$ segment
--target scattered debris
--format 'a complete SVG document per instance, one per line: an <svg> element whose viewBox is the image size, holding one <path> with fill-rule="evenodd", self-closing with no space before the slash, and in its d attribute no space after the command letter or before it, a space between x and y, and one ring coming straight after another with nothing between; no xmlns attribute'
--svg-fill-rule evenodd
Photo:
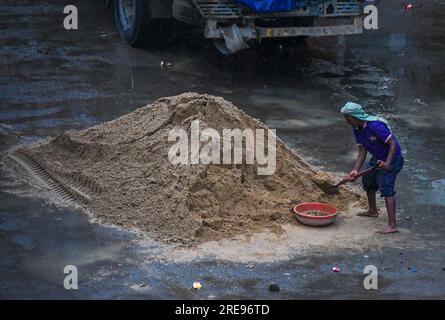
<svg viewBox="0 0 445 320"><path fill-rule="evenodd" d="M150 287L146 284L143 283L139 284L134 284L130 286L130 288L136 291L147 291Z"/></svg>
<svg viewBox="0 0 445 320"><path fill-rule="evenodd" d="M418 98L414 100L415 103L423 106L430 106L425 102L420 99L420 98Z"/></svg>
<svg viewBox="0 0 445 320"><path fill-rule="evenodd" d="M202 288L202 286L200 282L194 282L193 284L193 288L198 290Z"/></svg>
<svg viewBox="0 0 445 320"><path fill-rule="evenodd" d="M339 265L337 265L333 267L332 270L332 271L337 273L340 272L340 268Z"/></svg>
<svg viewBox="0 0 445 320"><path fill-rule="evenodd" d="M168 68L172 67L173 65L172 63L168 62L161 61L160 65L161 69Z"/></svg>
<svg viewBox="0 0 445 320"><path fill-rule="evenodd" d="M402 5L405 11L408 10L410 10L414 8L413 4L405 2L402 2Z"/></svg>
<svg viewBox="0 0 445 320"><path fill-rule="evenodd" d="M408 270L412 271L413 273L417 273L418 272L416 268L414 267L408 267Z"/></svg>
<svg viewBox="0 0 445 320"><path fill-rule="evenodd" d="M279 284L273 283L269 285L269 291L273 292L277 292L280 291L280 287L277 285Z"/></svg>

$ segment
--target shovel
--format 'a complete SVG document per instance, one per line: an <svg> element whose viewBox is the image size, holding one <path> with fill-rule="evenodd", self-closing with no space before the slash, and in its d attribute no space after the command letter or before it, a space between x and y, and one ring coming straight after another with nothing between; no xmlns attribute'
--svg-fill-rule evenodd
<svg viewBox="0 0 445 320"><path fill-rule="evenodd" d="M325 192L329 194L337 194L339 191L339 186L345 184L349 182L349 178L345 178L340 181L336 183L334 183L324 174L319 174L313 177L312 176L312 181L318 186ZM355 175L355 179L360 177L369 175L374 169L378 168L381 162L382 161L378 161L376 165L372 167L363 170L359 172Z"/></svg>

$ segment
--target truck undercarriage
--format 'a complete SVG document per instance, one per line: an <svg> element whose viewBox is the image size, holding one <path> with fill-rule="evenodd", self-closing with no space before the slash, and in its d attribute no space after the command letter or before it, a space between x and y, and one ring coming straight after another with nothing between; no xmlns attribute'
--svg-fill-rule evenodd
<svg viewBox="0 0 445 320"><path fill-rule="evenodd" d="M124 5L132 3L135 8L131 9L129 5L128 12L133 12L133 17L137 20L137 6L150 9L145 11L152 16L138 19L162 20L164 18L173 18L187 24L203 28L205 37L214 41L218 50L225 54L232 54L240 50L248 48L250 43L272 38L311 37L358 34L363 32L361 1L353 0L300 0L300 5L295 10L275 12L258 12L234 0L116 0L116 11L125 12ZM143 28L144 23L140 22Z"/></svg>

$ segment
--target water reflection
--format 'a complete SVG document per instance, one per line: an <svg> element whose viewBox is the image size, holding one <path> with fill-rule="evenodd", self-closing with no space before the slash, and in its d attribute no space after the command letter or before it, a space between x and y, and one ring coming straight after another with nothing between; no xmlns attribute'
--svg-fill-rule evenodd
<svg viewBox="0 0 445 320"><path fill-rule="evenodd" d="M408 40L407 41L407 36L403 34L399 34L393 33L389 35L389 38L387 43L391 51L396 52L400 54L405 54L405 50L407 46Z"/></svg>

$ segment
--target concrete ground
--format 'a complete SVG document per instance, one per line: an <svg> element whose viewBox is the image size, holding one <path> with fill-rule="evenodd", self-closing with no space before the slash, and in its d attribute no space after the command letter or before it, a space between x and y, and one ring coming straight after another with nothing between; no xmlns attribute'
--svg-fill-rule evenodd
<svg viewBox="0 0 445 320"><path fill-rule="evenodd" d="M412 1L414 9L406 11L395 1L382 1L380 8L380 29L357 36L312 40L296 49L269 46L265 49L252 49L231 57L222 57L200 36L190 32L170 43L146 49L132 49L120 40L114 26L112 11L104 8L99 1L70 1L79 7L79 31L67 31L62 27L64 2L59 0L45 1L24 1L0 0L0 150L3 156L11 146L54 136L67 130L84 128L113 119L164 96L194 91L222 96L277 130L280 137L314 164L328 170L345 172L351 169L356 152L352 134L337 110L346 100L357 100L389 119L404 151L406 164L398 180L398 217L403 233L385 238L385 248L368 251L342 251L300 256L285 262L245 264L214 260L187 262L157 261L155 248L137 246L133 234L88 222L86 215L73 209L61 208L46 202L21 196L27 186L15 182L1 166L0 187L0 298L63 299L78 298L95 299L148 298L161 299L264 298L268 299L321 298L332 299L445 298L445 223L443 217L445 205L445 147L445 68L443 61L445 50L445 12L443 4L437 1ZM63 288L63 268L70 263L79 267L79 290L69 291ZM363 267L374 264L379 270L379 290L364 290ZM190 289L192 281L200 281L205 287L198 291ZM273 281L281 287L281 292L269 292L268 287ZM331 272L334 265L340 265L340 273ZM172 65L161 69L161 61Z"/></svg>

